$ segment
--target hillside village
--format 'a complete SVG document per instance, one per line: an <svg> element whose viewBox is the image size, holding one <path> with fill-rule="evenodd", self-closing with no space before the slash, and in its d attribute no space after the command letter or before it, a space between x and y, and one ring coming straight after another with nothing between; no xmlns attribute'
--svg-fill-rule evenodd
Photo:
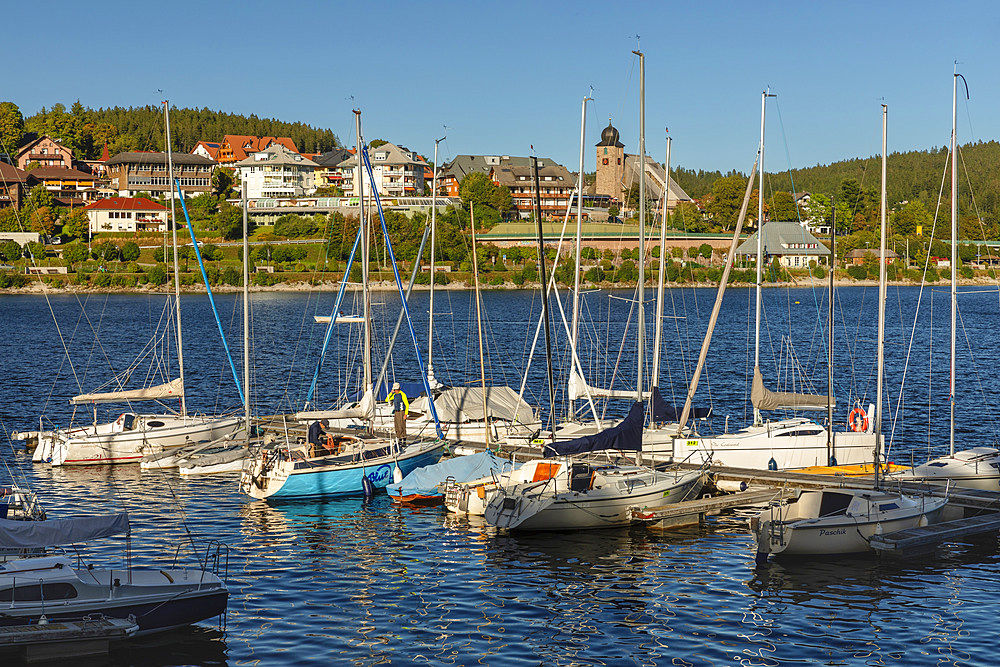
<svg viewBox="0 0 1000 667"><path fill-rule="evenodd" d="M255 243L271 246L282 241L315 239L315 247L266 253L258 283L292 279L291 275L274 277L292 269L303 280L309 271L336 272L334 246L341 245L352 219L356 230L359 193L376 189L399 237L401 259L412 261L419 230L434 205L455 243L438 256L457 276L467 269L469 206L474 206L489 269L519 268L520 274L498 272L492 284L530 283L534 266L529 253L519 251L534 234L535 191L535 175L528 156L460 154L438 165L405 146L378 139L369 143L373 180L357 178L357 147L307 153L288 136L226 135L198 140L189 152L130 150L111 155L106 141L97 159L80 159L61 137L23 132L17 148L0 156L0 259L11 270L55 276L74 273L78 284L95 282L83 277L114 262L124 263L125 283L142 284L164 259L153 252L169 226L170 164L199 239L208 240L219 254L218 278L228 255L223 243L241 235L241 198L245 195ZM785 280L784 270L800 270L815 278L825 270L832 219L848 220L847 237L838 244L838 257L857 268L848 274L861 280L878 264L871 252L870 226L878 211L870 193L846 179L841 188L852 202L836 201L819 193L775 191L763 205L769 221L783 224L766 227L765 254L778 268L773 280ZM595 284L635 280L638 240L636 221L640 160L627 147L610 120L595 146L596 170L584 177L583 211L588 281ZM655 159L647 155L644 161L648 224L667 223L670 255L679 262L673 280L683 280L685 258L690 282L715 281L746 179L735 174L716 179L710 192L696 199L688 195ZM884 261L910 274L930 253L932 269L948 267L948 249L922 235L929 214L920 202L904 202L892 212L900 234ZM576 172L541 156L537 160L541 218L548 223L558 222L575 209ZM992 265L988 244L962 246L966 273ZM754 235L737 252L743 267L755 262ZM556 244L557 225L547 224L547 241Z"/></svg>

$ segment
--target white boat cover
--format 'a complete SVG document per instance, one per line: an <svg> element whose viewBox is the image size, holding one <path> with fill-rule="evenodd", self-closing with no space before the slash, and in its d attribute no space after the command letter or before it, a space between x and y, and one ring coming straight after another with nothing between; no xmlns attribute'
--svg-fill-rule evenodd
<svg viewBox="0 0 1000 667"><path fill-rule="evenodd" d="M453 387L443 391L433 398L439 421L446 423L463 423L471 421L481 421L484 415L482 387ZM533 409L511 388L507 386L486 387L488 415L493 419L524 423L535 422ZM410 407L411 411L424 412L430 411L426 395L413 400Z"/></svg>
<svg viewBox="0 0 1000 667"><path fill-rule="evenodd" d="M374 400L372 391L369 387L356 405L347 408L331 410L322 410L302 411L294 413L292 417L297 421L314 421L322 419L365 419L374 417Z"/></svg>
<svg viewBox="0 0 1000 667"><path fill-rule="evenodd" d="M112 392L83 394L70 398L70 404L113 403L135 401L158 400L170 398L179 398L185 395L182 379L178 378L167 383L147 388Z"/></svg>
<svg viewBox="0 0 1000 667"><path fill-rule="evenodd" d="M790 392L773 392L765 387L759 368L755 368L751 394L751 400L754 407L759 410L776 410L785 408L803 410L826 410L828 398L826 395L803 394ZM831 400L835 406L835 400Z"/></svg>
<svg viewBox="0 0 1000 667"><path fill-rule="evenodd" d="M94 539L129 533L129 522L127 513L116 514L65 519L49 519L41 521L28 521L0 519L0 547L11 548L40 548L83 543Z"/></svg>

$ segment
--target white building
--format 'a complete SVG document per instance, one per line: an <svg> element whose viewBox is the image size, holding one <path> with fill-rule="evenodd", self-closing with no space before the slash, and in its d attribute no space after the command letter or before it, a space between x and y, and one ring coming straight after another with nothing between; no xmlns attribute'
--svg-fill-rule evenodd
<svg viewBox="0 0 1000 667"><path fill-rule="evenodd" d="M417 153L391 143L387 143L375 148L370 148L369 152L375 188L381 197L419 196L425 194L424 179L424 170L428 165ZM358 197L360 193L358 181L354 176L358 160L356 155L348 158L339 165L342 175L342 186L345 192ZM363 179L366 194L372 190L366 173Z"/></svg>
<svg viewBox="0 0 1000 667"><path fill-rule="evenodd" d="M241 181L247 184L247 195L248 199L273 198L279 199L305 196L315 191L314 170L319 166L312 161L278 143L273 143L267 149L253 154L234 164L239 170Z"/></svg>
<svg viewBox="0 0 1000 667"><path fill-rule="evenodd" d="M161 232L166 229L168 209L159 203L143 198L112 197L95 201L84 207L89 220L89 228L92 233L107 232L135 232L154 231Z"/></svg>

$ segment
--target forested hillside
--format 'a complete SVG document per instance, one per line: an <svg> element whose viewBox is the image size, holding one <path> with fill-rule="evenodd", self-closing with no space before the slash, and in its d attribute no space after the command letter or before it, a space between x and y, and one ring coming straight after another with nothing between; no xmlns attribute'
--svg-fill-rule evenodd
<svg viewBox="0 0 1000 667"><path fill-rule="evenodd" d="M950 179L945 170L950 163L947 147L893 154L888 155L887 196L891 208L903 202L922 202L928 210L934 211L944 181L943 201L950 200ZM803 192L841 197L844 181L856 181L862 191L874 195L876 202L880 175L880 155L766 175L765 198L770 199L776 191ZM1000 222L1000 142L990 141L970 144L959 147L960 203L962 210L991 222ZM711 194L715 180L735 173L694 171L678 168L671 175L694 199L701 199Z"/></svg>
<svg viewBox="0 0 1000 667"><path fill-rule="evenodd" d="M163 109L158 106L90 109L77 102L68 111L62 103L24 118L24 132L56 137L73 150L77 159L95 159L99 157L106 142L111 155L128 150L164 150L165 138ZM330 129L317 128L301 123L294 123L259 117L255 115L246 116L207 109L170 108L172 144L175 151L190 152L199 140L219 142L227 134L290 137L301 152L322 152L341 144Z"/></svg>

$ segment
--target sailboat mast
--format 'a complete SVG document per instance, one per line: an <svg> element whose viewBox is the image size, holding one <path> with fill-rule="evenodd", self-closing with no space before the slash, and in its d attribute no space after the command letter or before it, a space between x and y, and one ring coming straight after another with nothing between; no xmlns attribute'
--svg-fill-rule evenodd
<svg viewBox="0 0 1000 667"><path fill-rule="evenodd" d="M669 178L671 139L668 135L666 139L665 172L663 206L661 220L661 227L659 240L660 244L655 324L653 360L651 387L658 387L661 355L664 286L666 228L668 212L669 192Z"/></svg>
<svg viewBox="0 0 1000 667"><path fill-rule="evenodd" d="M886 138L887 132L887 105L882 104L882 153L880 215L879 287L878 311L876 405L873 428L875 436L874 461L875 487L878 487L880 449L882 436L883 393L884 377L884 350L886 285L886 265L885 261L887 226L887 190L886 186L887 160Z"/></svg>
<svg viewBox="0 0 1000 667"><path fill-rule="evenodd" d="M639 145L639 272L637 295L638 304L637 377L636 381L637 401L643 402L643 371L645 335L644 287L645 279L645 211L646 207L645 192L645 94L644 83L644 54L640 51L632 51L639 57L640 83L640 122Z"/></svg>
<svg viewBox="0 0 1000 667"><path fill-rule="evenodd" d="M827 398L827 465L834 465L835 458L834 443L833 418L834 400L833 376L834 316L835 255L836 241L836 200L831 197L831 241L829 265L830 274L829 281L828 310L828 360L827 369L828 373Z"/></svg>
<svg viewBox="0 0 1000 667"><path fill-rule="evenodd" d="M430 276L428 330L428 353L427 374L428 384L433 388L436 384L433 373L433 338L434 304L435 268L436 233L436 208L438 163L438 146L446 137L436 139L434 145L434 163L432 181L432 199L430 247Z"/></svg>
<svg viewBox="0 0 1000 667"><path fill-rule="evenodd" d="M359 194L359 211L361 231L362 255L362 300L363 328L363 392L368 392L372 390L371 345L370 300L368 279L370 246L370 232L364 204L365 197L363 157L364 147L361 126L361 110L353 110L356 116L357 154L357 165L356 178Z"/></svg>
<svg viewBox="0 0 1000 667"><path fill-rule="evenodd" d="M244 397L246 428L246 438L249 442L251 426L250 387L249 319L249 254L247 185L245 179L241 185L242 195L243 241L243 330L244 338L243 342L244 354Z"/></svg>
<svg viewBox="0 0 1000 667"><path fill-rule="evenodd" d="M582 101L578 180L577 187L577 217L575 247L574 282L570 346L572 351L571 358L576 352L578 341L578 335L580 312L580 267L582 256L582 219L584 176L584 164L586 113L587 103L591 98L585 96ZM568 417L572 420L575 416L575 408L573 398L568 399ZM571 376L574 371L571 364Z"/></svg>
<svg viewBox="0 0 1000 667"><path fill-rule="evenodd" d="M173 246L174 284L175 291L176 331L179 376L182 387L184 383L184 372L180 298L179 255L178 251L177 228L175 210L174 172L173 167L169 115L169 100L164 100L164 106L166 137L166 147L168 166L168 178L170 182L170 203ZM180 398L181 416L187 416L185 393L182 391Z"/></svg>
<svg viewBox="0 0 1000 667"><path fill-rule="evenodd" d="M550 408L549 412L551 439L555 443L555 392L552 362L551 339L548 300L548 283L546 274L544 240L541 213L540 183L537 157L532 156L534 183L535 214L537 227L538 243L539 277L542 289L542 314L546 345L546 355Z"/></svg>
<svg viewBox="0 0 1000 667"><path fill-rule="evenodd" d="M758 205L757 238L756 279L754 368L755 376L759 369L760 337L760 325L762 305L763 251L763 232L764 222L763 205L764 151L766 98L773 97L766 88L762 93L759 153L758 168ZM762 424L760 410L754 405L754 425Z"/></svg>
<svg viewBox="0 0 1000 667"><path fill-rule="evenodd" d="M950 386L949 453L954 456L955 448L956 375L957 290L958 250L958 173L957 150L957 82L959 75L956 70L953 76L953 123L951 137L951 278L951 312L950 361Z"/></svg>
<svg viewBox="0 0 1000 667"><path fill-rule="evenodd" d="M489 449L491 444L491 437L488 413L488 398L485 375L481 310L478 263L474 215L474 204L470 202L470 218L471 240L473 259L474 294L476 306L477 330L483 399L483 417L485 429L485 440L486 448Z"/></svg>

